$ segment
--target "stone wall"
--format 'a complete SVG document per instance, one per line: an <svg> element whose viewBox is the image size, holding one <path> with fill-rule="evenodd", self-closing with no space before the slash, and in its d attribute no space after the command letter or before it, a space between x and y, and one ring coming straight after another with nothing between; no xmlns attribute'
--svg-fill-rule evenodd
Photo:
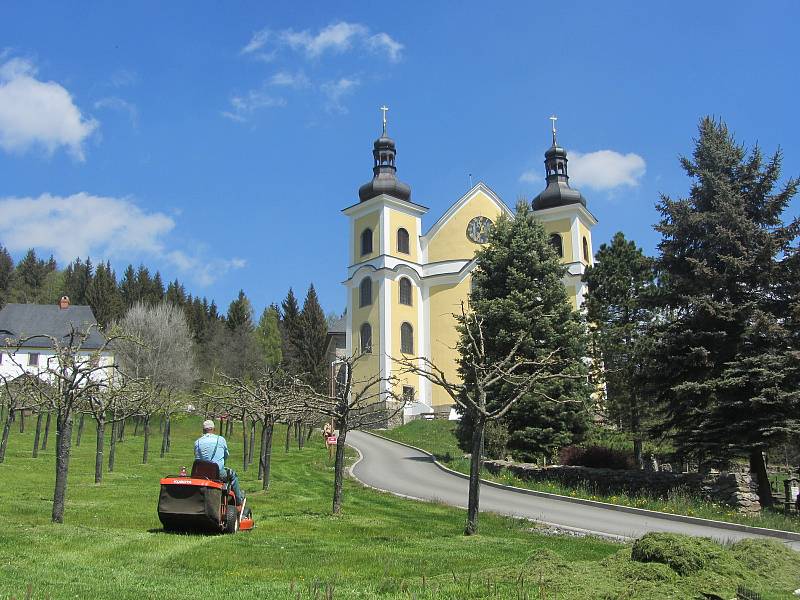
<svg viewBox="0 0 800 600"><path fill-rule="evenodd" d="M665 498L677 492L730 506L743 513L758 513L761 509L757 493L757 485L748 473L676 473L664 471L649 471L602 469L577 466L558 466L540 467L534 464L489 460L483 463L489 472L496 473L505 469L524 480L557 482L567 487L583 487L599 494L608 495L623 493L633 496L645 496Z"/></svg>

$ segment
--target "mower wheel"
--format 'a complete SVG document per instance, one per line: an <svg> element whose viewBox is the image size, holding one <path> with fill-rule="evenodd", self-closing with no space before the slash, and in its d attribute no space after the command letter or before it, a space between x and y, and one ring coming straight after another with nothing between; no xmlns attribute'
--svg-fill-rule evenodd
<svg viewBox="0 0 800 600"><path fill-rule="evenodd" d="M234 504L230 504L226 506L224 533L236 533L238 526L238 515L236 506Z"/></svg>

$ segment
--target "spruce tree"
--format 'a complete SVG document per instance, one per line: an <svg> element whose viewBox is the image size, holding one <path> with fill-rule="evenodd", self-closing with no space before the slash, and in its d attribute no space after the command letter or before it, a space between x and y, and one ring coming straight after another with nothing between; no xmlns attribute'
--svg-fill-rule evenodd
<svg viewBox="0 0 800 600"><path fill-rule="evenodd" d="M0 309L6 304L14 269L14 263L12 257L5 247L0 245Z"/></svg>
<svg viewBox="0 0 800 600"><path fill-rule="evenodd" d="M88 300L87 293L93 277L93 267L90 258L87 257L85 264L79 257L65 269L64 293L69 297L72 305L84 305L88 304Z"/></svg>
<svg viewBox="0 0 800 600"><path fill-rule="evenodd" d="M281 343L281 338L279 324L280 315L277 307L273 304L265 308L262 314L255 332L257 341L261 350L266 365L270 367L275 367L279 366L282 360Z"/></svg>
<svg viewBox="0 0 800 600"><path fill-rule="evenodd" d="M104 263L100 262L87 291L87 299L90 306L100 327L105 328L113 321L120 319L123 314L122 299L118 289L115 274L109 262Z"/></svg>
<svg viewBox="0 0 800 600"><path fill-rule="evenodd" d="M136 277L136 273L132 264L129 264L125 270L120 285L120 291L125 308L129 309L139 302L141 299L141 292Z"/></svg>
<svg viewBox="0 0 800 600"><path fill-rule="evenodd" d="M528 460L551 455L560 447L580 440L588 428L588 413L585 406L589 396L586 364L586 328L580 316L572 307L562 280L565 270L549 241L549 237L527 203L519 202L515 219L501 217L491 231L489 244L476 252L476 267L473 273L473 289L469 299L469 307L482 321L487 346L486 353L492 360L501 361L513 348L523 330L528 333L519 350L519 358L538 361L552 355L557 362L553 367L554 378L539 385L513 406L502 422L509 432L508 447L516 456ZM460 422L458 430L462 447L468 447L472 436L472 423L467 417ZM487 400L487 406L502 405L505 399L514 394L513 385L503 387ZM469 345L462 330L460 372L468 386L470 369L464 367Z"/></svg>
<svg viewBox="0 0 800 600"><path fill-rule="evenodd" d="M29 249L25 255L16 266L11 281L9 295L9 301L17 303L30 303L35 302L38 295L40 294L45 277L48 271L46 262L37 257L34 249Z"/></svg>
<svg viewBox="0 0 800 600"><path fill-rule="evenodd" d="M226 321L227 325L230 330L235 331L242 329L249 331L253 330L252 316L253 310L249 300L246 296L243 290L240 290L237 299L231 302L228 309Z"/></svg>
<svg viewBox="0 0 800 600"><path fill-rule="evenodd" d="M782 291L791 289L789 261L784 259L797 239L798 221L785 225L781 216L797 190L798 180L790 179L778 187L781 168L780 150L765 160L757 145L749 153L734 140L724 123L707 117L701 120L693 156L680 161L692 183L688 198L673 199L663 195L658 207L662 217L656 228L662 235L657 263L659 273L657 305L669 318L659 325L650 382L663 409L665 421L660 430L671 435L678 452L700 458L722 460L738 455L749 456L752 471L758 475L760 499L764 505L772 501L762 453L799 428L795 347L792 342L791 321L786 318L786 307L778 300Z"/></svg>
<svg viewBox="0 0 800 600"><path fill-rule="evenodd" d="M603 408L610 420L623 431L629 432L633 438L635 459L640 468L644 466L642 453L643 437L643 422L648 412L648 402L637 377L642 370L644 351L649 339L647 332L653 314L648 305L648 297L652 294L655 278L653 263L633 241L626 240L623 232L617 232L609 245L602 244L595 256L594 265L589 267L584 276L588 291L585 304L595 352L593 359L597 365L602 367L602 381L598 382L605 390L605 404Z"/></svg>
<svg viewBox="0 0 800 600"><path fill-rule="evenodd" d="M282 316L280 326L282 342L282 358L285 368L296 373L301 369L299 362L300 326L300 309L292 288L290 286L286 298L281 302Z"/></svg>
<svg viewBox="0 0 800 600"><path fill-rule="evenodd" d="M313 284L311 284L307 292L299 318L299 334L296 344L298 350L301 370L305 375L309 384L319 391L324 391L327 377L326 351L327 325L325 314L321 306Z"/></svg>

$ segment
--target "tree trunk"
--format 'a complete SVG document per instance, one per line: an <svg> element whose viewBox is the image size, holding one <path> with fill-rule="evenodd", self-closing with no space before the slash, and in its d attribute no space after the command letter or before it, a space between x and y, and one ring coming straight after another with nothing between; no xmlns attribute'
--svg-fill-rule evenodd
<svg viewBox="0 0 800 600"><path fill-rule="evenodd" d="M144 437L143 454L142 463L145 464L148 462L149 447L150 429L150 416L148 415L143 418L143 427Z"/></svg>
<svg viewBox="0 0 800 600"><path fill-rule="evenodd" d="M24 433L25 418L25 413L24 409L20 409L19 414L19 431L20 433Z"/></svg>
<svg viewBox="0 0 800 600"><path fill-rule="evenodd" d="M248 456L248 440L247 419L245 411L243 409L242 416L242 425L243 447L243 472L247 470L248 464L249 463Z"/></svg>
<svg viewBox="0 0 800 600"><path fill-rule="evenodd" d="M135 427L133 435L135 438L138 434L139 426L140 426L141 418L139 417L135 417L134 419L135 423Z"/></svg>
<svg viewBox="0 0 800 600"><path fill-rule="evenodd" d="M43 416L43 412L38 412L37 416L35 433L34 437L32 453L33 459L38 457L39 444L42 425Z"/></svg>
<svg viewBox="0 0 800 600"><path fill-rule="evenodd" d="M75 446L80 447L83 431L84 431L85 415L81 413L79 421L76 441Z"/></svg>
<svg viewBox="0 0 800 600"><path fill-rule="evenodd" d="M48 411L45 424L44 436L42 441L40 450L45 452L47 446L51 424L52 412Z"/></svg>
<svg viewBox="0 0 800 600"><path fill-rule="evenodd" d="M167 420L166 443L166 453L169 454L171 450L171 417Z"/></svg>
<svg viewBox="0 0 800 600"><path fill-rule="evenodd" d="M254 455L255 445L256 420L251 418L250 429L250 433L248 457L248 466L252 464Z"/></svg>
<svg viewBox="0 0 800 600"><path fill-rule="evenodd" d="M342 418L339 424L339 434L337 440L336 453L334 471L334 484L333 503L332 510L333 514L340 514L342 504L345 454L345 445L348 423L347 418Z"/></svg>
<svg viewBox="0 0 800 600"><path fill-rule="evenodd" d="M124 436L126 421L126 419L124 419L118 424L117 428L118 436L117 442L123 442L124 440Z"/></svg>
<svg viewBox="0 0 800 600"><path fill-rule="evenodd" d="M109 473L113 472L114 468L116 446L117 440L118 430L121 425L121 422L114 421L112 425L109 454L108 459L108 471Z"/></svg>
<svg viewBox="0 0 800 600"><path fill-rule="evenodd" d="M56 474L54 490L52 514L51 518L53 523L63 523L69 463L71 451L72 419L71 413L63 414L56 413L56 457L55 466Z"/></svg>
<svg viewBox="0 0 800 600"><path fill-rule="evenodd" d="M262 431L262 452L261 461L263 466L262 471L262 489L267 491L270 481L271 459L271 450L274 427L274 420L268 417L265 421L264 428Z"/></svg>
<svg viewBox="0 0 800 600"><path fill-rule="evenodd" d="M95 483L97 484L102 483L103 471L104 455L103 457L104 449L105 419L105 415L101 413L100 417L96 417L96 446L95 469Z"/></svg>
<svg viewBox="0 0 800 600"><path fill-rule="evenodd" d="M639 412L638 401L635 395L631 395L630 418L630 426L634 441L634 458L636 466L640 470L644 470L645 466L643 452L643 443L641 433L641 421Z"/></svg>
<svg viewBox="0 0 800 600"><path fill-rule="evenodd" d="M168 431L168 417L162 417L161 420L161 424L160 424L162 436L160 452L160 458L164 459L166 452L167 441Z"/></svg>
<svg viewBox="0 0 800 600"><path fill-rule="evenodd" d="M6 414L6 418L4 424L2 436L2 440L0 442L0 464L4 461L6 451L11 427L12 423L13 414L14 410L10 408Z"/></svg>
<svg viewBox="0 0 800 600"><path fill-rule="evenodd" d="M314 430L314 426L312 425L310 426L309 426L305 437L304 444L304 445L307 443L311 436Z"/></svg>
<svg viewBox="0 0 800 600"><path fill-rule="evenodd" d="M480 474L482 463L483 445L485 422L483 419L476 419L474 424L471 447L470 476L469 481L468 508L467 522L465 529L465 535L472 535L477 533L478 526L480 484Z"/></svg>
<svg viewBox="0 0 800 600"><path fill-rule="evenodd" d="M750 472L757 478L759 501L762 507L767 507L773 504L773 498L763 454L761 450L753 449L750 453Z"/></svg>
<svg viewBox="0 0 800 600"><path fill-rule="evenodd" d="M288 453L290 450L290 438L292 426L291 422L287 421L287 424L285 440L285 453Z"/></svg>
<svg viewBox="0 0 800 600"><path fill-rule="evenodd" d="M258 469L258 473L257 477L260 481L263 476L263 468L264 462L263 458L264 452L264 440L265 434L264 429L265 425L262 422L262 430L260 438L259 454Z"/></svg>

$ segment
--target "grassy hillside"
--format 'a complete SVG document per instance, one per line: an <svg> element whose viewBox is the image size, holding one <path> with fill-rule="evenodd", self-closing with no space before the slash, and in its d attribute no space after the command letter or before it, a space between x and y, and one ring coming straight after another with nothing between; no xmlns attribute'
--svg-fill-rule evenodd
<svg viewBox="0 0 800 600"><path fill-rule="evenodd" d="M169 458L140 465L142 438L129 437L120 446L116 469L99 487L92 482L94 430L87 427L82 445L73 455L65 525L49 524L53 478L53 450L31 459L32 432L13 433L5 463L0 466L0 518L5 526L0 538L0 598L24 597L30 585L32 598L230 598L565 598L695 598L701 590L731 598L739 580L767 594L764 598L781 598L800 585L800 558L773 545L751 549L719 549L719 555L693 574L681 575L663 564L631 561L631 548L598 540L543 535L524 522L487 515L481 519L481 535L465 538L462 534L464 512L442 506L418 503L374 492L347 481L344 514L337 518L330 515L332 469L320 439L315 437L309 447L284 454L279 431L274 450L273 483L268 493L251 491L258 487L253 469L241 476L257 521L257 529L230 536L173 535L162 533L156 513L159 477L191 463L191 448L200 423L196 418L174 424L173 452ZM240 462L240 441L231 439L234 467Z"/></svg>

